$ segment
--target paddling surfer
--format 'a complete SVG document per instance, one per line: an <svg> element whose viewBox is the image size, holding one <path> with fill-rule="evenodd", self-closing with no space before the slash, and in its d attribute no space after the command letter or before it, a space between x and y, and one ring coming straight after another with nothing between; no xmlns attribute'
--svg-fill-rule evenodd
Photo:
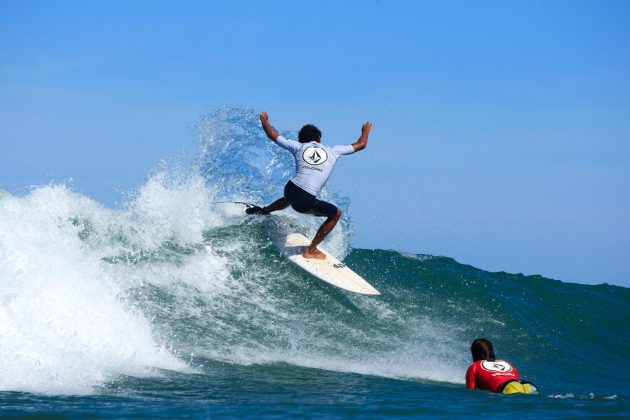
<svg viewBox="0 0 630 420"><path fill-rule="evenodd" d="M266 214L284 209L291 205L294 210L298 212L326 218L308 247L303 254L304 258L325 259L325 255L316 248L336 225L342 214L341 209L330 203L315 198L327 181L339 157L357 152L366 148L369 134L373 125L369 121L363 124L361 134L357 141L349 145L338 145L330 147L321 144L321 132L316 126L309 124L302 127L298 135L298 141L289 140L279 134L269 123L269 118L266 112L261 112L260 117L262 127L268 137L277 144L293 154L296 164L296 172L294 176L286 185L284 189L284 196L268 206L261 208L256 206L246 209L247 214Z"/></svg>
<svg viewBox="0 0 630 420"><path fill-rule="evenodd" d="M482 389L497 393L508 394L540 394L537 388L532 382L520 380L519 375L515 367L506 361L496 359L495 352L492 344L488 339L480 338L473 341L471 349L473 364L468 367L466 374L466 385L468 389Z"/></svg>

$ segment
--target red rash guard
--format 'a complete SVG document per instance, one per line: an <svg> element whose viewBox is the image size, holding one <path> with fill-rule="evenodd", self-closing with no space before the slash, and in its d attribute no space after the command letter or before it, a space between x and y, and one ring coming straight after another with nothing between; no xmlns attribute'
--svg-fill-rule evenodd
<svg viewBox="0 0 630 420"><path fill-rule="evenodd" d="M515 368L507 362L500 360L492 361L480 360L469 366L466 375L466 384L467 388L472 389L476 388L496 392L500 385L509 380L519 380L518 374Z"/></svg>

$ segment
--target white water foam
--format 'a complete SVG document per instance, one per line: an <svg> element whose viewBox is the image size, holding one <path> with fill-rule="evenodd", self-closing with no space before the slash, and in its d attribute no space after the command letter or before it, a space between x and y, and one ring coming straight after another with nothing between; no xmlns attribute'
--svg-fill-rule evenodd
<svg viewBox="0 0 630 420"><path fill-rule="evenodd" d="M60 185L35 189L27 196L0 198L0 367L5 374L0 379L0 389L54 393L89 393L121 375L142 376L160 374L155 369L192 370L182 359L190 360L191 356L242 364L284 362L302 366L391 377L461 382L460 373L451 362L458 352L449 341L448 327L426 319L412 320L379 299L350 295L351 301L378 324L373 332L368 325L343 321L347 309L305 280L302 273L280 258L271 262L258 248L274 245L257 242L238 234L208 241L204 234L261 223L271 235L294 230L313 235L319 220L286 210L280 217L245 217L233 206L213 205L213 191L200 179L194 177L170 184L162 174L148 180L125 211L112 211ZM343 254L347 248L347 238L342 225L332 233L325 246L334 253ZM386 325L408 332L404 334L387 334Z"/></svg>
<svg viewBox="0 0 630 420"><path fill-rule="evenodd" d="M250 308L242 303L241 296L254 296L265 289L263 275L248 285L234 280L229 271L240 265L236 256L244 246L243 240L221 242L219 252L204 243L204 232L223 226L226 220L243 221L243 214L225 213L226 207L212 205L213 193L202 178L192 177L180 182L169 182L163 174L158 174L148 180L124 211L110 210L62 185L39 187L24 197L14 197L7 193L0 198L0 371L0 390L25 391L51 393L89 393L121 375L141 376L158 374L157 369L190 371L190 367L180 359L189 356L190 345L173 331L196 327L182 322L201 310L195 306L195 299L204 301L203 311L229 311L245 318ZM129 300L128 292L149 285L176 299L171 303L142 298ZM159 253L165 243L193 249L190 255L178 255L179 260L152 259L151 255ZM298 224L302 232L315 231L312 220L288 215L285 227ZM273 299L261 299L253 305L265 312L280 312L273 305ZM345 246L341 228L330 243L341 249ZM108 264L108 258L124 255L129 263ZM220 327L220 320L213 316L211 328ZM255 292L244 290L253 285L261 288ZM168 317L155 322L156 314ZM148 260L143 263L133 263L136 258Z"/></svg>
<svg viewBox="0 0 630 420"><path fill-rule="evenodd" d="M155 339L149 320L125 301L119 280L110 276L97 255L79 239L76 217L87 217L98 224L119 219L119 214L102 208L92 200L71 192L62 186L37 188L25 198L7 197L0 199L0 372L0 390L58 393L86 393L121 374L139 376L155 374L155 368L180 370L189 368Z"/></svg>

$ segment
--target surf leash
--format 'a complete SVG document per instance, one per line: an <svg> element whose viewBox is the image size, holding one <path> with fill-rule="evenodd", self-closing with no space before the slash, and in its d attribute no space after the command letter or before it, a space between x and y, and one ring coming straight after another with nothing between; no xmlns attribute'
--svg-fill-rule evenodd
<svg viewBox="0 0 630 420"><path fill-rule="evenodd" d="M246 206L248 208L257 207L259 207L254 204L240 201L220 201L211 203L212 205L217 204L233 203L234 204L242 204Z"/></svg>

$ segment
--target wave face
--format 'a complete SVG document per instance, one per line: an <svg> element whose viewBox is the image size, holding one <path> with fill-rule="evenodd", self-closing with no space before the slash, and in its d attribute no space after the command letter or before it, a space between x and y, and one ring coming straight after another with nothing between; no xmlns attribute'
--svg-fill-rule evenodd
<svg viewBox="0 0 630 420"><path fill-rule="evenodd" d="M263 138L254 112L224 108L199 122L200 157L186 176L158 173L151 177L122 211L109 209L60 185L40 187L23 197L0 195L0 372L0 391L89 394L122 377L152 377L172 371L190 374L206 373L215 362L240 366L284 364L410 380L461 384L470 359L469 346L472 339L483 336L494 342L497 354L515 364L522 376L539 384L544 391L619 394L630 355L630 289L606 285L590 286L564 283L540 277L486 272L447 258L379 250L349 249L352 223L346 216L325 245L383 293L378 298L346 293L309 276L280 255L274 243L290 230L312 235L321 220L285 211L269 217L245 217L241 205L216 202L228 200L268 202L278 197L294 166L290 156ZM348 200L325 191L323 195L347 208Z"/></svg>

